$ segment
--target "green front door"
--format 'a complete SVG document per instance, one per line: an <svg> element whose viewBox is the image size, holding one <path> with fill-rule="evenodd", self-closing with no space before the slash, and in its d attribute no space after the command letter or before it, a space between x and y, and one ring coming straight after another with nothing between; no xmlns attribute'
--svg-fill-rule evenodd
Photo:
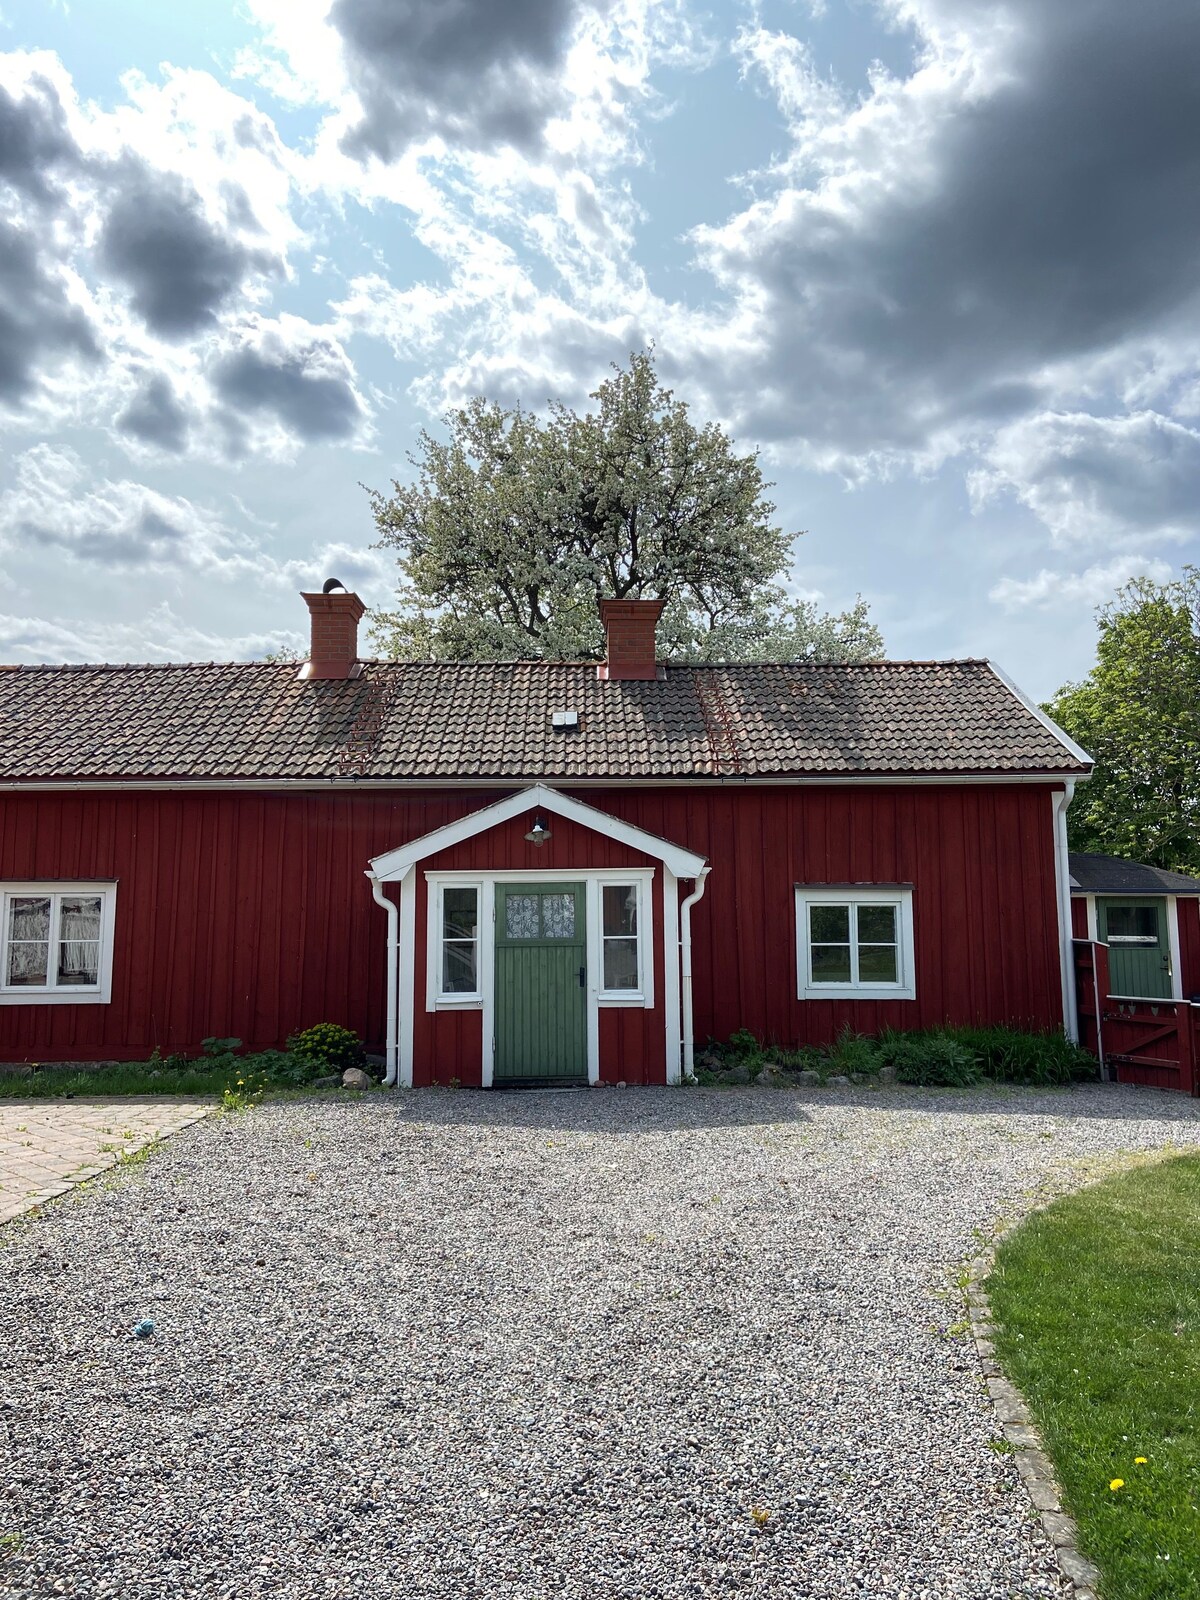
<svg viewBox="0 0 1200 1600"><path fill-rule="evenodd" d="M493 1082L587 1081L585 890L583 883L501 884L496 887L495 948L495 1037Z"/></svg>
<svg viewBox="0 0 1200 1600"><path fill-rule="evenodd" d="M1161 899L1134 899L1122 897L1097 900L1098 937L1109 946L1110 988L1113 995L1142 998L1170 998L1172 991L1172 977L1166 921L1166 901Z"/></svg>

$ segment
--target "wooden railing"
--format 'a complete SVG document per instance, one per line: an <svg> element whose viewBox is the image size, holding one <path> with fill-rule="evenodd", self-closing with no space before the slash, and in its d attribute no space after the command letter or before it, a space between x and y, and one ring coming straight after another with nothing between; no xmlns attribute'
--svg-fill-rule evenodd
<svg viewBox="0 0 1200 1600"><path fill-rule="evenodd" d="M1200 1005L1181 1000L1118 996L1111 994L1107 945L1080 939L1073 940L1080 1041L1095 1053L1109 1075L1122 1082L1139 1083L1200 1096Z"/></svg>

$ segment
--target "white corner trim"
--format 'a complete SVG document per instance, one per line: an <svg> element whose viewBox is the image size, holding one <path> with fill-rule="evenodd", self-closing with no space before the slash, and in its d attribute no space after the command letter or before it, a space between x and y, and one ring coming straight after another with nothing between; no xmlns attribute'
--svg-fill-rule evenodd
<svg viewBox="0 0 1200 1600"><path fill-rule="evenodd" d="M0 884L0 910L3 914L3 924L0 928L0 979L7 973L8 922L6 904L8 896L97 896L102 900L98 958L98 983L92 987L41 988L22 986L5 987L0 983L0 1006L32 1005L36 1006L91 1005L111 1003L117 881L40 880L36 881L11 880ZM56 960L54 949L58 919L57 913L52 913L49 935L48 965Z"/></svg>
<svg viewBox="0 0 1200 1600"><path fill-rule="evenodd" d="M1086 902L1087 926L1087 937L1090 943L1099 943L1097 896L1093 893L1088 893L1085 898Z"/></svg>
<svg viewBox="0 0 1200 1600"><path fill-rule="evenodd" d="M1181 956L1178 915L1178 896L1169 894L1166 898L1166 917L1172 980L1172 998L1177 1001L1183 999Z"/></svg>
<svg viewBox="0 0 1200 1600"><path fill-rule="evenodd" d="M370 872L382 881L400 880L419 861L529 810L544 809L659 860L679 877L695 877L707 859L539 782L377 857L370 862Z"/></svg>
<svg viewBox="0 0 1200 1600"><path fill-rule="evenodd" d="M1079 746L1058 724L1021 690L1017 684L989 657L986 663L993 673L1031 715L1073 756L1090 767L1094 764L1093 757ZM1085 779L1090 774L1072 774L1077 779Z"/></svg>
<svg viewBox="0 0 1200 1600"><path fill-rule="evenodd" d="M1061 791L1055 791L1051 796L1056 903L1059 934L1060 975L1064 1033L1074 1042L1079 1043L1079 1031L1074 959L1068 839L1067 834L1067 812L1074 797L1075 781L1069 778Z"/></svg>
<svg viewBox="0 0 1200 1600"><path fill-rule="evenodd" d="M666 1078L668 1085L679 1084L682 1074L682 1041L680 1007L680 931L678 879L667 867L663 870L663 900L664 1006Z"/></svg>
<svg viewBox="0 0 1200 1600"><path fill-rule="evenodd" d="M830 888L797 884L795 888L796 974L798 998L805 1001L842 999L863 1000L916 1000L914 927L911 888L873 888L866 884L849 888ZM899 980L896 984L868 983L817 984L810 981L808 907L813 904L889 905L898 908L897 953Z"/></svg>

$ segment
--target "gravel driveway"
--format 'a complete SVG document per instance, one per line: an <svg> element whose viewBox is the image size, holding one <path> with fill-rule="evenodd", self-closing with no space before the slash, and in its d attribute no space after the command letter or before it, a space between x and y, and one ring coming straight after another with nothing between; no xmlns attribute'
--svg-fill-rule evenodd
<svg viewBox="0 0 1200 1600"><path fill-rule="evenodd" d="M961 1312L944 1290L976 1234L1102 1156L1200 1139L1197 1105L1179 1096L1115 1087L1062 1092L608 1091L503 1096L431 1091L348 1104L300 1101L197 1124L143 1164L4 1229L0 1326L0 1590L13 1596L298 1597L572 1597L1022 1597L1060 1594L1053 1561L1008 1460L987 1447L995 1432L971 1348L952 1327ZM148 1341L129 1336L143 1315L158 1326Z"/></svg>

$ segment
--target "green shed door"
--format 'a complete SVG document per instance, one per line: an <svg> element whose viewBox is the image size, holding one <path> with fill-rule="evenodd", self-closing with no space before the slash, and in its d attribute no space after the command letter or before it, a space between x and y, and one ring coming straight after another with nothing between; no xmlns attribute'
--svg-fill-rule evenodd
<svg viewBox="0 0 1200 1600"><path fill-rule="evenodd" d="M587 1080L585 888L583 884L502 884L497 885L495 929L495 1035L494 1082L581 1081Z"/></svg>
<svg viewBox="0 0 1200 1600"><path fill-rule="evenodd" d="M1143 998L1169 998L1173 990L1166 920L1166 901L1159 899L1136 900L1123 897L1097 900L1098 939L1109 946L1110 985L1113 995Z"/></svg>

